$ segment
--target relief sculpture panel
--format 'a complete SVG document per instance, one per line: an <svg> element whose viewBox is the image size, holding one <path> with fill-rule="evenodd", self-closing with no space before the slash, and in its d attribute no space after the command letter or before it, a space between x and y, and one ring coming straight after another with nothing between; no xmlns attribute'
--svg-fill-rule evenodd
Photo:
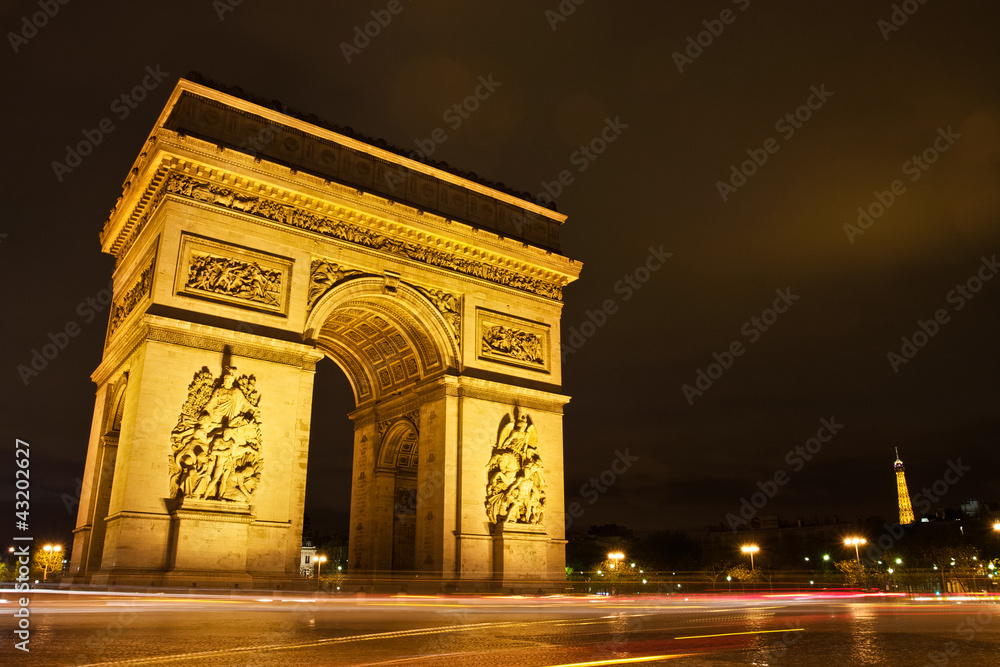
<svg viewBox="0 0 1000 667"><path fill-rule="evenodd" d="M487 466L486 513L490 523L509 523L538 524L542 523L545 507L545 488L542 465L538 450L538 438L537 431L530 417L515 406L513 418L506 414L501 423L501 428L489 462Z"/></svg>
<svg viewBox="0 0 1000 667"><path fill-rule="evenodd" d="M235 377L236 368L227 366L218 380L206 366L196 373L188 389L188 395L177 424L171 434L169 497L179 499L215 500L250 503L259 484L263 467L260 408L260 396L254 375Z"/></svg>
<svg viewBox="0 0 1000 667"><path fill-rule="evenodd" d="M461 297L441 290L422 287L418 286L413 286L429 300L442 315L451 328L456 341L461 341Z"/></svg>
<svg viewBox="0 0 1000 667"><path fill-rule="evenodd" d="M307 308L311 311L318 300L332 288L344 280L354 276L363 275L362 271L350 269L342 265L337 264L324 259L313 259L311 263L309 288L308 293Z"/></svg>
<svg viewBox="0 0 1000 667"><path fill-rule="evenodd" d="M178 294L216 301L237 306L281 314L287 314L288 298L292 260L253 251L187 234L182 236L181 256L177 271L176 290Z"/></svg>
<svg viewBox="0 0 1000 667"><path fill-rule="evenodd" d="M481 309L477 309L480 343L479 358L503 363L516 365L546 372L550 370L549 355L549 327L543 324Z"/></svg>
<svg viewBox="0 0 1000 667"><path fill-rule="evenodd" d="M193 252L185 287L192 290L200 290L255 302L270 306L278 306L281 289L281 275L279 271L263 268L255 262L242 262L234 259Z"/></svg>
<svg viewBox="0 0 1000 667"><path fill-rule="evenodd" d="M156 255L154 250L145 267L133 281L131 285L113 306L109 320L108 335L108 340L136 308L151 294L153 281Z"/></svg>

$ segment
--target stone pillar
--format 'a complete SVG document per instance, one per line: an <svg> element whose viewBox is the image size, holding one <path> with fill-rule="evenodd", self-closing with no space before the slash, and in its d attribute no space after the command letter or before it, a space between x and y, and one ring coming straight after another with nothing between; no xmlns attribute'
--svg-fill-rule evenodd
<svg viewBox="0 0 1000 667"><path fill-rule="evenodd" d="M74 542L71 555L69 572L63 580L68 583L88 583L88 573L100 569L105 535L105 519L108 513L118 444L118 433L99 435L107 430L108 412L113 410L114 386L110 383L105 383L98 392L84 477L80 485L77 527L74 531Z"/></svg>
<svg viewBox="0 0 1000 667"><path fill-rule="evenodd" d="M492 535L494 580L503 590L512 589L516 591L530 592L534 588L546 589L551 587L553 583L546 574L549 566L549 546L551 541L543 526L513 523L498 523L491 526Z"/></svg>
<svg viewBox="0 0 1000 667"><path fill-rule="evenodd" d="M128 369L128 395L118 438L113 483L107 499L107 518L101 558L84 561L83 554L98 545L99 529L84 524L78 534L80 557L73 560L96 584L193 585L203 582L218 585L250 584L277 585L297 577L304 503L313 367L320 356L309 347L146 315L141 341L123 365ZM192 497L173 496L177 483L172 480L175 445L171 436L188 401L206 401L223 374L223 366L233 366L237 376L254 376L259 397L261 474L249 504L226 499L197 501ZM111 439L105 438L88 469L84 487L99 490L114 452ZM207 368L213 382L196 398L195 375ZM227 470L228 462L218 463L208 458L196 468ZM89 515L100 515L102 495L93 493ZM233 462L247 451L232 441Z"/></svg>
<svg viewBox="0 0 1000 667"><path fill-rule="evenodd" d="M384 575L388 575L392 569L392 541L393 507L395 488L395 477L393 473L383 470L376 469L374 473L374 482L372 493L370 515L372 519L371 529L369 533L374 554L374 560L372 567L374 576Z"/></svg>
<svg viewBox="0 0 1000 667"><path fill-rule="evenodd" d="M186 497L171 514L171 561L169 565L170 576L174 579L192 578L203 581L214 574L228 583L252 584L252 579L247 570L249 546L249 527L256 518L249 504L228 502L191 500Z"/></svg>
<svg viewBox="0 0 1000 667"><path fill-rule="evenodd" d="M563 590L565 580L565 530L563 476L562 410L569 397L495 382L464 378L454 388L460 416L455 517L455 577L466 588L483 590L499 582L520 592L534 593L540 588L548 591ZM524 415L529 425L541 469L539 475L544 486L544 510L540 518L491 522L486 506L487 488L491 473L489 465L497 448L515 417L515 412Z"/></svg>

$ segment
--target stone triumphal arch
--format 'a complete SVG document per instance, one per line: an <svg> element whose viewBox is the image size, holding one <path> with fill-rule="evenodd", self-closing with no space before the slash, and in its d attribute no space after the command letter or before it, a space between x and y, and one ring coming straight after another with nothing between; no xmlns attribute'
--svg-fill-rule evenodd
<svg viewBox="0 0 1000 667"><path fill-rule="evenodd" d="M71 580L96 584L290 586L298 575L315 364L326 355L344 371L355 395L349 570L353 579L413 578L471 586L537 589L564 578L562 406L559 342L562 288L578 276L581 265L559 254L558 232L566 217L517 196L195 82L180 80L131 170L101 235L103 251L115 255L114 296L102 362L93 375L97 396L70 569Z"/></svg>

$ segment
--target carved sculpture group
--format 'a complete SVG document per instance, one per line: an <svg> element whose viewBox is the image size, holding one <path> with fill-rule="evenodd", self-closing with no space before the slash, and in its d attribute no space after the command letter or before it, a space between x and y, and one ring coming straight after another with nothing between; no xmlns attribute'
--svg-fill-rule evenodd
<svg viewBox="0 0 1000 667"><path fill-rule="evenodd" d="M261 267L255 262L246 262L200 253L192 253L186 286L187 288L227 295L269 305L279 305L278 296L281 290L281 272Z"/></svg>
<svg viewBox="0 0 1000 667"><path fill-rule="evenodd" d="M508 357L520 361L538 364L544 364L543 353L543 345L541 337L533 333L517 330L499 325L483 327L482 335L483 353Z"/></svg>
<svg viewBox="0 0 1000 667"><path fill-rule="evenodd" d="M226 367L217 380L205 366L195 374L179 419L171 435L172 452L170 458L170 497L241 502L250 502L259 483L263 465L261 450L260 394L256 389L256 380L253 375L236 378L233 367Z"/></svg>
<svg viewBox="0 0 1000 667"><path fill-rule="evenodd" d="M154 260L142 271L134 283L114 306L112 310L109 322L109 338L121 324L131 313L144 297L150 293L153 277Z"/></svg>
<svg viewBox="0 0 1000 667"><path fill-rule="evenodd" d="M509 523L538 524L542 522L545 506L545 487L542 477L542 466L538 451L537 431L529 416L515 408L513 420L507 415L487 466L488 476L485 507L490 524Z"/></svg>
<svg viewBox="0 0 1000 667"><path fill-rule="evenodd" d="M340 265L324 260L314 259L311 264L310 273L310 282L307 302L307 306L311 310L318 300L335 285L349 277L361 275L361 271L349 269Z"/></svg>
<svg viewBox="0 0 1000 667"><path fill-rule="evenodd" d="M461 328L461 297L439 290L421 287L417 286L416 289L433 303L435 307L441 313L452 328L456 340L460 340Z"/></svg>

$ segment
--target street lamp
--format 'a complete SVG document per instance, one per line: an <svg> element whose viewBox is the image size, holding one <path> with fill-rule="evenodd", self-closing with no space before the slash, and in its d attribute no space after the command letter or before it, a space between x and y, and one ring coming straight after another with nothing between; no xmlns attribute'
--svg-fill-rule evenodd
<svg viewBox="0 0 1000 667"><path fill-rule="evenodd" d="M316 558L317 566L317 581L320 581L320 576L322 563L327 562L327 557L323 556L319 556Z"/></svg>
<svg viewBox="0 0 1000 667"><path fill-rule="evenodd" d="M613 552L607 554L608 559L612 561L611 568L614 569L619 561L625 558L624 553L620 552Z"/></svg>
<svg viewBox="0 0 1000 667"><path fill-rule="evenodd" d="M749 553L751 562L751 566L752 572L754 569L754 562L753 558L754 554L759 551L759 546L755 545L745 545L741 547L741 551L746 554Z"/></svg>
<svg viewBox="0 0 1000 667"><path fill-rule="evenodd" d="M62 547L58 545L45 545L42 550L46 552L46 557L43 562L43 581L47 580L47 575L50 570L53 571L55 570L51 563L53 554L57 555L61 552ZM61 563L61 557L58 557L59 562Z"/></svg>
<svg viewBox="0 0 1000 667"><path fill-rule="evenodd" d="M849 546L854 545L856 552L856 559L859 564L860 562L859 549L859 545L864 545L868 541L864 538L852 537L854 538L845 538L845 546Z"/></svg>

